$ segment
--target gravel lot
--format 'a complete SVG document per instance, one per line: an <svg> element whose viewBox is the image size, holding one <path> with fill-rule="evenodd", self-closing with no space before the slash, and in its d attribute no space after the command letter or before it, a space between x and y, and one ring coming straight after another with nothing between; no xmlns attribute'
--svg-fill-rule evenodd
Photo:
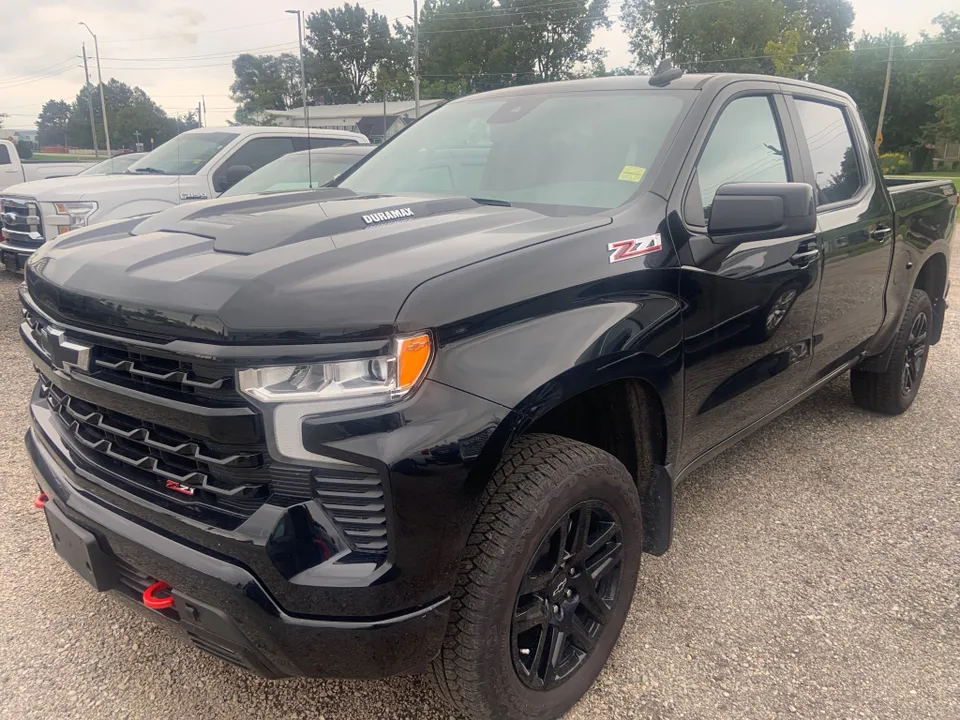
<svg viewBox="0 0 960 720"><path fill-rule="evenodd" d="M894 420L870 415L853 407L844 377L691 477L680 489L675 545L667 557L646 559L636 600L620 643L598 684L568 716L573 720L596 718L732 718L863 718L960 718L960 315L951 310L942 343L933 350L919 399L909 413ZM0 442L0 718L83 719L310 719L454 718L418 676L373 683L293 680L267 683L180 644L118 602L98 595L64 566L52 549L42 514L30 505L36 491L22 445L27 397L35 377L16 340L18 278L0 274L0 420L5 431ZM954 263L953 287L960 287L960 263Z"/></svg>

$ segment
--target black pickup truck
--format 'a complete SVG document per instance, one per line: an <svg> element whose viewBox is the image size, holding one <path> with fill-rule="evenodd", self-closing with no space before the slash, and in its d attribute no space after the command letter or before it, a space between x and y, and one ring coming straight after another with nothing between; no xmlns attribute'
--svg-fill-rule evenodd
<svg viewBox="0 0 960 720"><path fill-rule="evenodd" d="M157 215L76 230L33 255L26 269L21 336L39 373L26 440L56 550L95 587L140 603L203 650L268 677L304 675L362 678L432 670L440 692L468 717L482 719L557 718L591 686L616 642L634 595L642 553L662 554L671 545L674 485L690 471L848 370L855 402L870 410L895 415L912 405L943 323L957 195L949 181L885 187L865 128L849 96L789 79L735 75L685 76L669 71L657 76L598 79L513 88L456 100L428 115L377 150L329 188L188 204Z"/></svg>

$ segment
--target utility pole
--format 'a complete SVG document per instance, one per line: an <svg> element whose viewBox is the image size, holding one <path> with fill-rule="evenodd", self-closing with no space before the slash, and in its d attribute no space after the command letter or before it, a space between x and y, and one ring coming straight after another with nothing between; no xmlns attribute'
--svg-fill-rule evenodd
<svg viewBox="0 0 960 720"><path fill-rule="evenodd" d="M420 89L419 66L419 37L418 0L413 0L414 44L414 56L413 60L414 78L415 118L419 118L420 114Z"/></svg>
<svg viewBox="0 0 960 720"><path fill-rule="evenodd" d="M101 103L101 107L103 115L103 121L105 132L105 139L108 158L112 156L112 152L109 135L109 131L107 113L105 103L101 68L97 36L93 32L84 22L77 23L83 25L93 37L95 45L95 52L97 65L98 79Z"/></svg>
<svg viewBox="0 0 960 720"><path fill-rule="evenodd" d="M87 97L91 126L91 128L96 159L99 159L99 152L93 105L91 94L89 73L85 43L82 43L83 59L84 70L85 72Z"/></svg>
<svg viewBox="0 0 960 720"><path fill-rule="evenodd" d="M307 89L305 73L304 44L303 21L303 14L301 10L285 10L286 13L297 15L298 27L299 55L301 74L301 80L302 100L304 120L304 127L309 129L309 111L307 101Z"/></svg>
<svg viewBox="0 0 960 720"><path fill-rule="evenodd" d="M197 112L197 117L198 127L201 128L203 127L201 109L202 111L202 103L198 101Z"/></svg>
<svg viewBox="0 0 960 720"><path fill-rule="evenodd" d="M878 123L875 139L875 150L879 155L879 150L882 139L882 130L891 77L894 48L894 40L895 36L891 35L887 63L885 82L883 91Z"/></svg>

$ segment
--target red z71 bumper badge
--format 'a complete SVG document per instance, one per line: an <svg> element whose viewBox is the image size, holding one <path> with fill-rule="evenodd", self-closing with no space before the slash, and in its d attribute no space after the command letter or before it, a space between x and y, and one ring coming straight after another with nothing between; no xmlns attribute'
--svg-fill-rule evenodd
<svg viewBox="0 0 960 720"><path fill-rule="evenodd" d="M613 263L634 258L656 252L660 250L662 246L661 234L657 233L643 238L626 240L617 242L609 243L607 249L611 252L609 262Z"/></svg>
<svg viewBox="0 0 960 720"><path fill-rule="evenodd" d="M196 493L194 488L177 482L173 480L166 480L165 487L170 490L186 495L192 496Z"/></svg>

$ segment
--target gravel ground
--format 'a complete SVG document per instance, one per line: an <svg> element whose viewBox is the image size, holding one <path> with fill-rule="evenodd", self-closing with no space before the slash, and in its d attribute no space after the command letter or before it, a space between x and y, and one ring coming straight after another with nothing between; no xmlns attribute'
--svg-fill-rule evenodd
<svg viewBox="0 0 960 720"><path fill-rule="evenodd" d="M675 547L664 558L646 558L636 599L620 642L600 680L568 717L574 720L598 718L708 719L813 718L960 718L960 569L960 315L950 310L942 343L933 350L920 396L910 412L896 419L873 416L853 407L844 377L691 477L680 489ZM418 676L371 683L294 680L267 682L245 674L180 643L117 602L96 594L55 556L41 513L30 505L36 491L20 439L27 425L25 406L34 376L17 342L16 277L0 275L0 353L3 437L0 447L0 718L232 720L454 718ZM954 263L953 287L960 287L960 264Z"/></svg>

